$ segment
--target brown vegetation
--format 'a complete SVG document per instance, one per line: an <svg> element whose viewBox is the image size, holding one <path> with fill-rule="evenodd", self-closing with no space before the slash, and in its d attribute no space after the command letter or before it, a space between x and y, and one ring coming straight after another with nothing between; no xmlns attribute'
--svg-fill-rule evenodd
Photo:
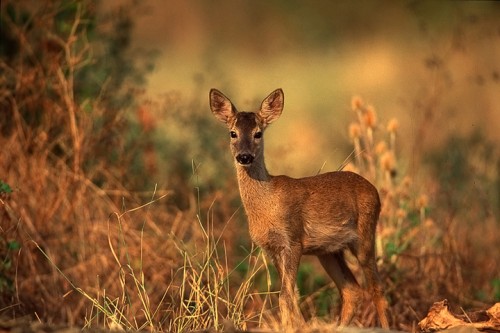
<svg viewBox="0 0 500 333"><path fill-rule="evenodd" d="M450 312L447 300L444 300L439 302L434 303L430 309L426 317L419 322L419 328L424 332L429 332L440 331L456 327L465 327L474 328L483 331L500 331L500 303L497 303L486 310L471 312L458 315Z"/></svg>

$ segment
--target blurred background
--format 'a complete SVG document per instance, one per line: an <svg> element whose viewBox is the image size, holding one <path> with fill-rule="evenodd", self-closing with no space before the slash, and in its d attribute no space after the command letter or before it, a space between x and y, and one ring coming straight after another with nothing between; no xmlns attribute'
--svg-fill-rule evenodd
<svg viewBox="0 0 500 333"><path fill-rule="evenodd" d="M228 144L228 130L212 117L208 104L209 88L222 90L240 110L255 111L270 92L281 87L285 94L285 112L266 132L266 161L270 173L301 177L344 168L361 173L376 185L384 202L377 239L380 268L391 310L391 327L412 332L431 304L444 298L463 308L482 308L500 300L500 264L496 258L500 241L500 26L500 3L480 1L205 1L157 0L135 1L21 1L7 0L1 2L0 33L0 252L0 317L17 318L27 316L48 323L177 331L223 326L222 317L242 328L268 325L261 311L272 317L276 312L276 294L262 292L277 290L276 274L249 241ZM338 293L314 260L305 259L298 277L305 317L337 318L339 303ZM356 326L374 326L373 308L367 305L355 319ZM192 306L215 295L213 281L225 282L215 303ZM229 306L235 294L242 298L242 308Z"/></svg>
<svg viewBox="0 0 500 333"><path fill-rule="evenodd" d="M285 114L268 135L268 155L281 155L278 159L269 158L270 169L276 172L289 172L296 175L314 173L326 160L328 169L336 169L345 156L342 146L347 137L345 125L350 116L350 100L353 95L360 95L377 109L382 119L397 117L401 122L405 152L410 157L414 150L433 148L451 134L465 135L477 130L496 141L500 140L497 130L500 76L498 62L500 48L497 18L499 5L494 2L401 2L379 1L337 2L319 1L313 4L297 1L256 2L232 1L205 3L149 1L140 3L143 13L136 16L132 42L136 47L159 50L154 69L148 77L147 90L155 95L175 90L189 97L200 97L203 105L206 93L212 87L217 87L226 93L240 109L253 111L259 106L262 98L275 88L283 87L286 98Z"/></svg>

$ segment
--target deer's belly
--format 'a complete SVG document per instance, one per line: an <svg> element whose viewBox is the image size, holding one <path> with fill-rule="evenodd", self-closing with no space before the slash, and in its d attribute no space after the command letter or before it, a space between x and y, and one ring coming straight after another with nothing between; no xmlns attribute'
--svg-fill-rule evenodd
<svg viewBox="0 0 500 333"><path fill-rule="evenodd" d="M304 226L303 249L304 254L311 254L316 255L336 252L347 248L356 244L358 240L358 236L355 228L352 227L348 221L344 224L337 224L333 225L316 223L312 224L307 224Z"/></svg>

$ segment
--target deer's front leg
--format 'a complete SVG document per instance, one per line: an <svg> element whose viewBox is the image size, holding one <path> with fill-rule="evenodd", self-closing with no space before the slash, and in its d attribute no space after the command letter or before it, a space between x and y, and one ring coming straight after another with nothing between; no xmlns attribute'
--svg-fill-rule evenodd
<svg viewBox="0 0 500 333"><path fill-rule="evenodd" d="M286 328L296 328L300 326L305 322L300 310L298 303L298 290L296 284L296 278L302 252L302 248L300 244L293 244L290 246L281 247L274 252L270 254L272 258L273 262L276 267L281 280L281 288L279 298L279 303L282 325Z"/></svg>

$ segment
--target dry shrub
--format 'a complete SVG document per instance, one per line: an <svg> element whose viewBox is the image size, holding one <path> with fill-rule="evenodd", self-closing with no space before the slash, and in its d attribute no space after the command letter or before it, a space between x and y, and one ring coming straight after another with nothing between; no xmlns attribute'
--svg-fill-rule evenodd
<svg viewBox="0 0 500 333"><path fill-rule="evenodd" d="M385 283L387 296L390 302L392 326L408 331L415 331L417 322L423 317L432 303L443 298L453 299L456 304L477 306L482 303L473 300L476 292L482 288L491 290L489 284L494 278L495 265L498 272L498 264L492 262L492 251L495 243L498 244L498 226L491 218L478 225L471 225L466 220L458 217L450 218L449 211L435 205L439 189L435 182L424 182L420 180L427 175L418 175L419 184L405 171L404 160L398 156L402 153L397 149L398 121L394 118L384 125L378 123L375 110L372 106L367 105L358 97L353 97L352 108L356 115L356 119L349 127L349 134L354 145L353 158L354 162L346 164L344 168L360 173L376 185L381 195L382 209L378 228L377 249L380 255L379 267ZM362 326L374 325L373 308L369 304L358 320ZM481 279L466 281L470 271L476 271L480 268L485 276ZM485 246L481 249L471 245L476 242ZM446 195L463 195L457 192ZM493 301L495 296L491 295L489 299ZM481 263L486 264L481 268Z"/></svg>
<svg viewBox="0 0 500 333"><path fill-rule="evenodd" d="M180 239L197 238L194 233L187 234L193 213L152 208L139 217L123 216L119 224L111 213L119 214L127 209L129 205L138 205L146 200L143 196L126 190L122 180L130 169L120 161L111 163L119 153L126 162L136 151L123 151L128 139L119 133L128 124L122 111L112 108L103 91L100 98L89 100L76 88L84 83L79 79L82 70L92 62L92 46L86 37L91 15L85 10L92 10L90 2L72 3L51 2L30 8L26 2L2 2L2 33L9 38L12 53L2 58L0 64L2 75L0 90L1 119L0 130L0 179L12 188L14 192L2 195L0 219L2 255L5 259L0 272L2 282L1 314L20 315L34 315L47 322L82 323L89 306L88 302L74 291L75 285L95 295L104 289L108 295L133 294L132 290L122 289L118 281L120 268L116 269L116 261L109 244L114 244L117 258L122 262L127 258L141 259L142 268L151 280L149 292L159 298L167 287L166 282L182 259L166 235L174 236ZM150 197L154 199L169 192L164 189L155 192L151 189ZM127 250L123 251L119 237L127 240ZM136 300L131 297L129 306L134 309ZM149 256L142 258L140 251L147 251Z"/></svg>
<svg viewBox="0 0 500 333"><path fill-rule="evenodd" d="M0 252L4 261L0 265L1 315L15 318L27 315L44 322L109 328L171 330L199 329L209 327L222 328L228 319L239 327L261 325L267 297L253 292L253 281L265 265L261 253L252 251L245 259L248 269L243 277L234 267L233 244L226 247L224 238L214 239L213 234L224 235L222 229L235 213L229 204L214 204L214 195L202 197L183 181L185 165L174 163L172 155L165 159L175 166L162 171L171 173L168 184L176 186L175 191L165 186L157 188L151 178L158 174L158 151L155 146L157 106L143 100L132 82L116 79L120 68L111 70L94 65L99 63L95 47L88 40L89 31L93 29L93 2L50 2L31 8L27 2L2 2L2 32L14 49L11 55L1 58L0 104L2 111L0 115ZM128 22L126 18L119 18L116 28L123 34ZM92 85L99 75L109 75L97 90ZM167 108L180 108L177 101L166 99ZM170 152L185 154L181 147ZM207 212L207 218L202 221L201 212ZM179 204L179 192L185 201Z"/></svg>
<svg viewBox="0 0 500 333"><path fill-rule="evenodd" d="M1 137L0 168L3 180L15 190L2 200L1 238L20 245L20 250L6 254L13 260L12 269L7 273L12 283L10 292L3 293L3 307L9 307L8 312L14 314L35 314L46 322L82 323L89 306L88 301L79 295L63 276L61 272L76 286L95 296L104 289L108 295L137 294L128 282L124 291L118 282L121 268L117 264L108 244L112 244L121 263L133 260L132 265L141 266L150 283L147 291L158 299L167 288L167 282L173 270L183 262L169 236L184 239L198 237L188 232L191 223L195 221L193 213L161 209L160 203L167 203L167 197L144 213L138 214L129 213L116 219L130 205L145 202L144 198L125 190L104 165L97 164L91 168L84 170L83 164L93 152L92 146L87 143L80 149L78 162L74 159L75 150L67 147L72 141L71 132L60 127L56 139L44 137L44 133L50 132L48 124L37 127L38 135L31 134L19 113L11 109L18 120L10 134ZM81 126L78 130L80 140L87 142L87 135L96 134ZM65 108L50 110L54 114L49 117L64 119ZM79 124L92 120L83 111L79 110ZM71 153L54 152L53 146L59 143ZM168 194L167 190L150 193L152 199ZM130 308L135 309L137 300L132 296L128 300ZM107 186L98 187L95 183L96 177ZM51 259L44 258L43 252ZM121 243L126 239L126 247ZM143 258L141 252L148 253ZM135 315L141 317L139 310Z"/></svg>

